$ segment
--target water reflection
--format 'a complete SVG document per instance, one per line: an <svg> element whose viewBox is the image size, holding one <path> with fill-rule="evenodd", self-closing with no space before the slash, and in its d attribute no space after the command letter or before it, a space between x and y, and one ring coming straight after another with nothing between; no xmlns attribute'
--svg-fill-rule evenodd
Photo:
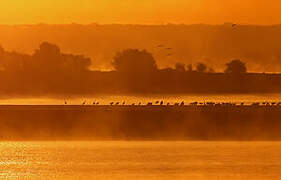
<svg viewBox="0 0 281 180"><path fill-rule="evenodd" d="M281 144L278 142L159 142L141 141L137 142L131 141L102 141L98 142L4 142L0 143L0 179L59 179L96 179L100 180L111 179L144 179L148 180L177 179L198 179L202 180L209 179L276 179L281 176L281 156L280 152Z"/></svg>

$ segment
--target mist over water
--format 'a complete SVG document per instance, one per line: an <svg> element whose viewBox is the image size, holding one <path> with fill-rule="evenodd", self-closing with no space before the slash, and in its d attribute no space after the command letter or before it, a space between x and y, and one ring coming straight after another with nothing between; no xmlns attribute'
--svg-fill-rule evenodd
<svg viewBox="0 0 281 180"><path fill-rule="evenodd" d="M274 180L280 178L281 174L281 155L280 151L281 145L279 142L190 142L132 141L100 141L98 142L4 142L0 143L0 179L6 180L21 179L42 179L51 180L55 179L60 180L79 179L83 180L90 179L102 180L109 179L143 179L147 180L184 179L207 180L222 179L239 180L246 179L253 180L270 179Z"/></svg>
<svg viewBox="0 0 281 180"><path fill-rule="evenodd" d="M281 180L281 28L280 19L281 9L276 0L228 0L223 2L216 0L164 0L152 1L124 0L82 1L61 0L57 1L47 0L12 0L0 3L0 22L9 24L0 26L0 180L148 180Z"/></svg>

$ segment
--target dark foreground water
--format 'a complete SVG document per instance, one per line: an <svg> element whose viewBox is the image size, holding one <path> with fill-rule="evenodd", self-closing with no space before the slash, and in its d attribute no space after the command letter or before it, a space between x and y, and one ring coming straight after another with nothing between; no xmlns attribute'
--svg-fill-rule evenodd
<svg viewBox="0 0 281 180"><path fill-rule="evenodd" d="M256 180L261 179L281 179L281 142L159 142L141 141L137 142L133 141L103 141L99 142L0 142L0 179L21 179L26 180L44 179L48 180L59 179L63 180L70 179L95 179L99 180L134 179L154 180L177 179L197 179L201 180L218 179L252 179Z"/></svg>

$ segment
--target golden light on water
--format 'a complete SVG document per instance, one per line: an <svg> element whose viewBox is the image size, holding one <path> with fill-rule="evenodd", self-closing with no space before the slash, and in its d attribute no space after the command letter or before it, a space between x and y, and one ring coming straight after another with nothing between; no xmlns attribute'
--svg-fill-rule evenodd
<svg viewBox="0 0 281 180"><path fill-rule="evenodd" d="M280 141L281 113L281 75L260 72L280 72L280 25L272 26L281 23L281 1L275 0L29 0L1 0L0 5L0 105L0 180L29 179L63 180L90 179L100 180L117 179L163 180L178 179L212 180L223 179L238 180L245 179L252 180L277 179L281 177L281 145ZM98 24L122 24L120 25L96 25Z"/></svg>
<svg viewBox="0 0 281 180"><path fill-rule="evenodd" d="M166 142L156 141L152 142L148 141L107 141L103 142L9 142L4 142L0 143L0 179L6 180L21 179L44 179L49 180L58 179L62 180L75 179L95 179L99 180L114 179L146 179L150 180L189 179L205 180L226 179L236 180L243 179L278 179L280 176L280 143L266 142Z"/></svg>

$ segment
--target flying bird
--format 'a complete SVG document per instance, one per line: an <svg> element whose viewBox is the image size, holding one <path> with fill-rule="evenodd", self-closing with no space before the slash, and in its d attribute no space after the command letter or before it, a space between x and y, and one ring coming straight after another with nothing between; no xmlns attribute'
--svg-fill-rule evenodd
<svg viewBox="0 0 281 180"><path fill-rule="evenodd" d="M160 48L164 47L164 45L159 45L156 47Z"/></svg>

